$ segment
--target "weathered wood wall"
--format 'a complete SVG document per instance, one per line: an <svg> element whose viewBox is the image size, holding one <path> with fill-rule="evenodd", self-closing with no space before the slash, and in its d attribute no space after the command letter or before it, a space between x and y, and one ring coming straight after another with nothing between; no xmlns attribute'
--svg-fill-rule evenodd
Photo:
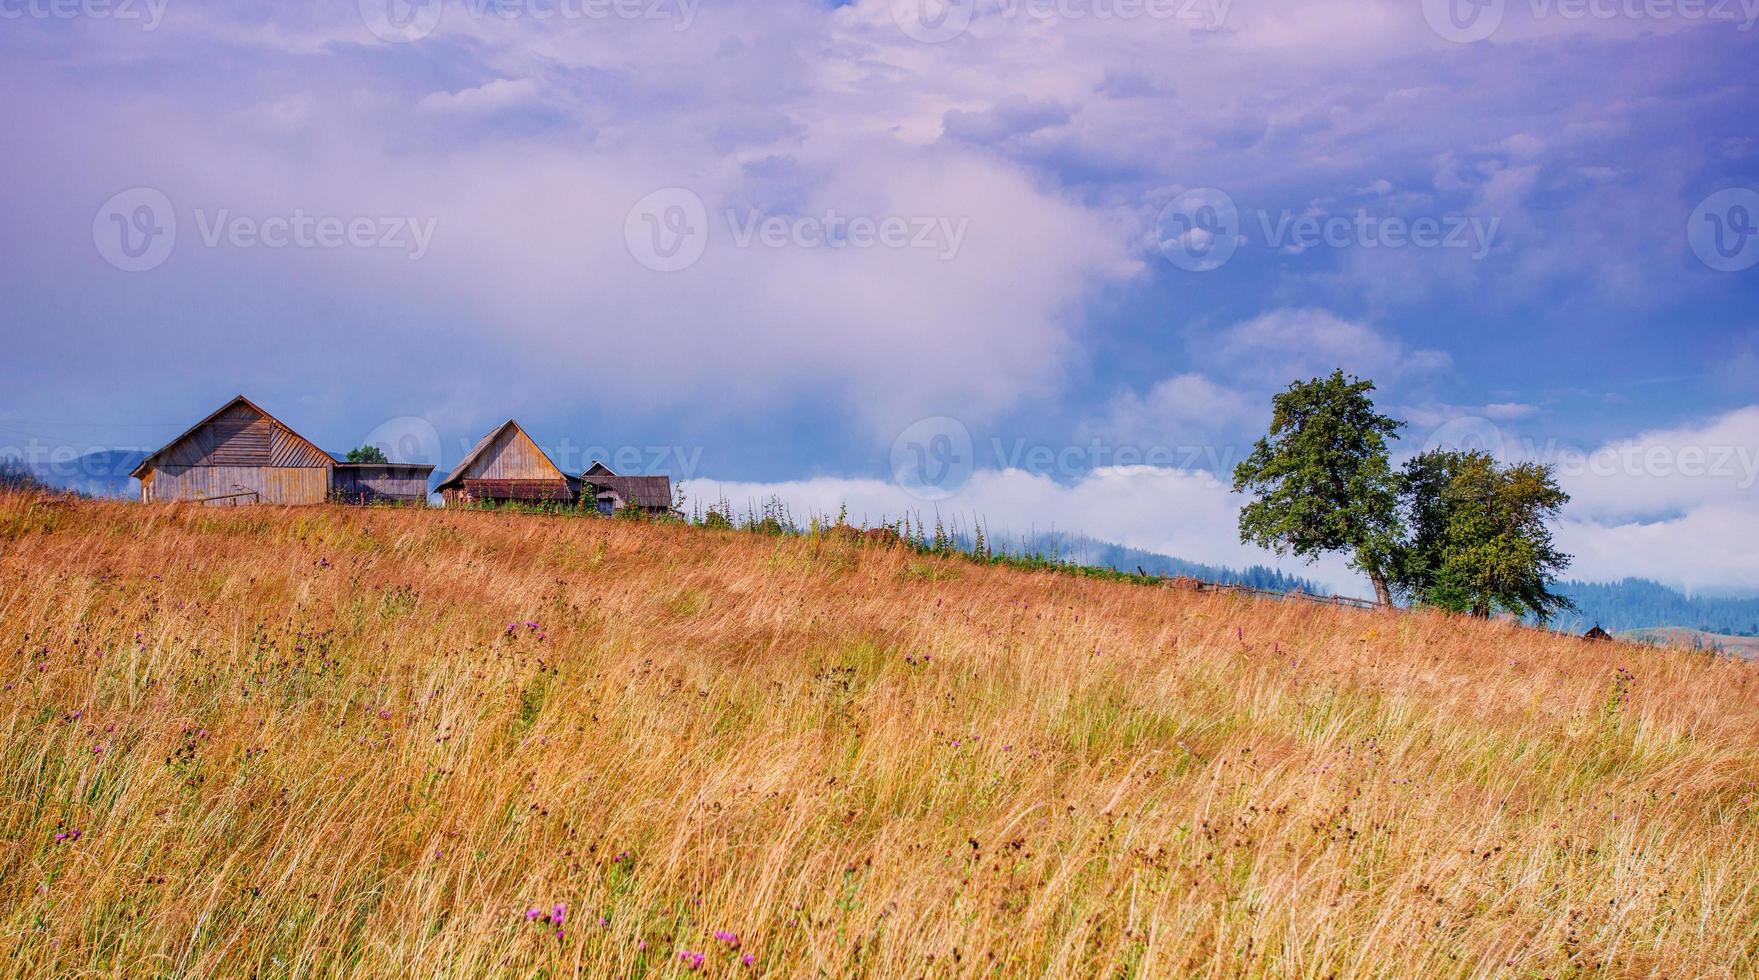
<svg viewBox="0 0 1759 980"><path fill-rule="evenodd" d="M418 502L427 500L431 467L388 465L355 466L339 465L334 469L332 487L335 497L350 502L370 502L376 500L389 500Z"/></svg>
<svg viewBox="0 0 1759 980"><path fill-rule="evenodd" d="M143 498L149 501L198 500L224 497L229 499L211 501L217 504L246 504L254 502L274 504L305 504L322 503L327 499L330 483L329 469L320 467L214 466L162 465L154 468L149 480L143 482ZM231 496L245 491L255 492L256 498Z"/></svg>
<svg viewBox="0 0 1759 980"><path fill-rule="evenodd" d="M244 405L235 405L167 449L158 462L162 465L329 467L332 463L329 457L292 432Z"/></svg>
<svg viewBox="0 0 1759 980"><path fill-rule="evenodd" d="M545 455L532 440L516 427L511 427L498 435L462 476L467 479L480 480L564 480L564 475Z"/></svg>
<svg viewBox="0 0 1759 980"><path fill-rule="evenodd" d="M263 503L294 504L321 503L328 497L333 461L309 442L246 404L235 404L167 447L142 482L142 499L152 501L225 499L213 500L218 504ZM256 496L233 496L249 492Z"/></svg>

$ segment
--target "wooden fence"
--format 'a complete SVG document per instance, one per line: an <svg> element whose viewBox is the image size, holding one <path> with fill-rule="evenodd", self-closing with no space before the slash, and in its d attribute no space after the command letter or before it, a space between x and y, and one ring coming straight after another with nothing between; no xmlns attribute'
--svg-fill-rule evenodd
<svg viewBox="0 0 1759 980"><path fill-rule="evenodd" d="M1187 576L1167 576L1148 573L1139 565L1136 572L1143 577L1159 580L1164 585L1187 588L1199 592L1224 592L1282 600L1291 600L1358 609L1374 609L1381 608L1376 601L1351 597L1315 595L1299 591L1281 592L1242 585L1210 582Z"/></svg>

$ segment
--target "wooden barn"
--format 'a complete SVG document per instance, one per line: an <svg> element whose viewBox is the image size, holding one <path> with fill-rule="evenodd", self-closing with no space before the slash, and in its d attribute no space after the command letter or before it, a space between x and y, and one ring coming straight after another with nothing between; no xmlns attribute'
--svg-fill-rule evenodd
<svg viewBox="0 0 1759 980"><path fill-rule="evenodd" d="M397 473L366 475L357 464L343 464L241 394L146 458L130 474L140 481L142 501L190 501L222 506L253 504L314 504L344 497L337 492L339 471L341 488L357 488L363 479L385 490L371 498L424 501L431 466L395 465L383 468Z"/></svg>
<svg viewBox="0 0 1759 980"><path fill-rule="evenodd" d="M359 463L338 461L333 468L331 498L341 502L367 504L379 502L426 502L433 466L399 463Z"/></svg>
<svg viewBox="0 0 1759 980"><path fill-rule="evenodd" d="M635 507L650 515L661 515L671 512L674 504L669 476L620 476L602 463L597 461L580 477L582 501L588 498L601 513L609 514L627 507Z"/></svg>
<svg viewBox="0 0 1759 980"><path fill-rule="evenodd" d="M574 503L579 484L564 473L514 420L509 420L482 438L436 488L447 505L481 502Z"/></svg>

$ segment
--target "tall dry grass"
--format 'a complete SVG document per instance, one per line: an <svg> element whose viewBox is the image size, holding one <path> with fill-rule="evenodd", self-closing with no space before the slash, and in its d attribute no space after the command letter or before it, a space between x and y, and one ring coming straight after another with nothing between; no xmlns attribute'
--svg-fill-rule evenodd
<svg viewBox="0 0 1759 980"><path fill-rule="evenodd" d="M840 543L585 520L468 513L71 504L0 494L0 961L7 976L861 975L1210 976L1750 975L1759 970L1759 673L1750 665L1430 615L1372 614L1010 571Z"/></svg>

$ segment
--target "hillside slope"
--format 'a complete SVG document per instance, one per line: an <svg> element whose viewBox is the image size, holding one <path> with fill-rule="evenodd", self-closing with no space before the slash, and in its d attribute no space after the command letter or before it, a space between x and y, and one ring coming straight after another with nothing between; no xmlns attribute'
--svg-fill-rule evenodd
<svg viewBox="0 0 1759 980"><path fill-rule="evenodd" d="M848 544L596 520L430 511L237 509L57 502L0 493L0 975L680 975L1406 976L1631 974L1750 975L1759 970L1759 669L1752 664L1429 615L1378 614L1013 571Z"/></svg>
<svg viewBox="0 0 1759 980"><path fill-rule="evenodd" d="M1751 660L1759 658L1759 637L1727 635L1680 627L1658 627L1652 628L1628 630L1619 634L1620 638L1642 643L1676 647L1692 650L1704 650Z"/></svg>

